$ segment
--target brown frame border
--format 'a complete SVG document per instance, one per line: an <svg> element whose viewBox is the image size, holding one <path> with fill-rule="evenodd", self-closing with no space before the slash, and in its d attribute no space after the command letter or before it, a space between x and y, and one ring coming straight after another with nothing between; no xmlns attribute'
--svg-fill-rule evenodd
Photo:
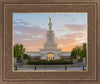
<svg viewBox="0 0 100 84"><path fill-rule="evenodd" d="M97 83L96 84L99 84L100 82L98 81L99 79L98 77L100 77L100 76L97 76L100 75L99 70L100 70L100 68L96 67L96 63L97 63L97 67L99 63L99 61L98 61L100 57L98 57L98 54L99 52L98 51L99 50L99 47L96 46L99 46L98 40L100 39L98 38L99 31L98 32L99 28L98 27L99 25L98 25L98 16L99 14L98 14L99 13L98 10L99 9L98 6L99 6L99 0L91 0L92 1L84 0L84 2L83 1L82 2L77 0L77 1L71 0L70 2L69 0L65 0L64 2L63 0L59 0L57 1L57 0L52 1L52 0L50 1L50 0L44 1L44 0L39 0L39 2L34 0L32 1L32 0L29 1L26 1L24 2L24 0L21 0L20 1L19 0L17 1L17 0L12 1L12 0L9 0L7 1L7 0L4 0L4 1L2 0L2 2L0 3L0 6L3 9L0 11L0 15L3 17L0 17L1 18L0 20L2 24L0 25L1 29L0 29L2 31L0 35L1 38L2 38L2 40L0 40L0 43L3 44L0 46L0 49L1 51L0 51L0 54L1 54L0 60L3 62L1 63L2 65L0 65L0 66L2 66L2 67L0 67L1 68L3 69L1 70L2 72L0 74L4 74L4 73L7 73L5 74L6 75L6 80L4 80L4 76L1 75L2 79L0 81L2 84L6 82L9 82L11 84L10 82L14 82L14 83L11 83L13 84L17 82L19 82L21 84L21 82L23 83L26 82L27 83L28 82L28 84L30 83L39 83L42 82L44 84L45 83L45 84L49 84L49 83L58 83L58 84L61 84L62 81L63 83L71 83L71 84L76 83L76 84L80 84L80 82L83 82L83 83L90 83L91 82L91 84ZM92 42L92 44L91 43L89 43L89 45L91 44L91 46L89 50L90 53L92 53L92 54L90 54L93 58L89 58L90 60L93 61L93 66L94 68L97 68L92 70L91 66L89 65L89 71L86 73L86 72L78 72L78 74L84 73L82 75L84 75L85 74L86 75L87 74L88 77L85 80L84 77L83 78L79 76L78 79L75 80L73 80L73 78L72 79L65 80L66 77L64 79L61 79L61 80L58 78L58 80L53 80L53 78L49 80L46 79L45 81L44 79L40 80L41 78L37 80L34 80L35 81L27 80L26 81L24 80L24 81L17 81L16 77L15 77L15 80L12 81L12 79L10 80L9 81L7 79L9 79L9 77L12 75L12 72L11 72L11 67L6 67L9 66L9 62L6 61L7 63L5 69L7 69L10 70L10 71L8 71L6 70L6 72L3 71L4 70L3 67L4 65L3 64L4 63L3 60L1 58L4 58L3 56L6 56L6 57L9 56L6 54L9 53L7 49L7 52L6 53L3 52L6 50L4 49L5 44L3 43L4 42L6 43L6 48L9 47L11 49L11 46L13 46L11 45L11 41L7 42L8 41L8 39L11 39L11 35L13 35L11 34L12 30L8 30L10 28L11 29L12 26L8 24L11 24L12 19L8 17L11 17L11 11L14 8L14 5L13 8L11 6L9 10L9 6L7 6L7 3L8 5L19 4L22 6L22 4L37 4L38 5L38 4L42 4L41 9L43 7L43 5L47 4L48 6L50 3L52 5L56 4L57 5L57 4L61 4L62 5L62 4L67 4L68 7L68 4L74 4L74 3L77 3L77 4L82 4L82 3L85 4L86 7L88 5L91 4L92 6L91 7L93 6L94 3L96 5L96 9L97 11L95 11L95 9L94 9L95 7L93 7L92 11L89 11L93 13L93 10L96 13L96 17L94 17L90 15L91 17L88 18L91 18L91 21L90 20L88 24L91 24L89 28L90 30L88 31L89 39L88 40L90 42L91 41ZM36 75L40 76L39 75L42 75L45 74L46 75L45 72L39 73L39 72ZM54 75L57 75L57 74L55 74L56 72L52 74L47 74L47 77L51 75L53 77ZM95 56L97 58L97 61L95 61L96 59L93 56L92 54L97 54ZM63 73L61 74L58 72L58 74L60 74L60 76L64 76L65 73ZM72 74L71 76L74 74L74 75L77 75L77 72L75 72L76 74L74 74L74 72L71 72ZM87 8L87 10L90 10L91 9L90 6ZM91 38L94 38L95 41L91 41ZM15 75L16 76L16 74L19 74L14 72L13 75ZM92 28L91 30L90 27L92 27L92 26L94 27L94 29ZM10 36L7 35L8 32L10 34ZM93 23L95 21L96 18L96 23ZM95 50L93 51L93 49L92 48L95 48ZM92 32L94 34L94 36L91 33ZM93 53L92 52L90 52L90 50L93 51ZM17 8L15 7L18 12L19 10L17 10ZM54 10L51 8L51 11ZM10 11L10 14L7 14ZM24 8L25 11L25 7L24 7L21 10ZM5 35L5 39L3 39ZM11 51L9 55L11 55ZM94 58L95 60L93 61L93 58ZM89 64L92 63L91 61ZM25 76L24 74L26 73L22 74L23 75ZM84 10L84 7L82 11ZM7 27L9 25L9 28ZM97 27L94 27L94 25ZM12 61L9 59L9 61ZM49 72L46 72L46 73L49 73ZM98 75L96 73L99 73ZM29 79L28 77L25 77ZM72 7L69 8L71 9ZM17 6L18 8L19 6ZM36 8L38 8L38 6ZM58 9L59 7L57 7ZM80 8L82 8L81 6ZM6 10L4 10L6 8ZM6 16L4 17L4 15ZM94 29L96 29L96 31ZM93 31L95 31L94 33ZM95 37L95 35L97 36ZM29 73L30 75L32 75ZM5 11L5 14L4 11ZM7 46L8 43L8 46ZM86 4L88 4L86 5ZM6 12L8 12L6 13ZM93 18L95 18L93 19ZM4 23L4 22L6 22ZM5 25L5 24L7 24ZM93 25L91 26L91 25ZM90 31L92 31L90 32ZM4 32L6 32L4 33ZM42 73L44 73L42 74ZM23 78L23 77L21 76ZM7 6L7 7L6 6ZM47 7L48 8L48 7ZM29 8L28 8L29 9ZM43 10L43 9L42 9ZM46 9L47 10L47 9ZM13 10L14 11L14 10ZM49 10L50 11L50 10ZM88 12L88 11L87 11ZM4 25L3 24L4 24ZM6 25L7 25L7 26ZM92 39L93 40L93 39ZM94 45L93 45L94 44ZM93 45L93 46L92 46ZM95 47L96 47L96 48ZM96 51L95 51L96 50ZM96 70L97 69L97 70ZM10 74L9 74L10 73ZM21 73L20 73L21 74ZM80 80L80 81L79 81ZM89 80L89 81L88 81Z"/></svg>

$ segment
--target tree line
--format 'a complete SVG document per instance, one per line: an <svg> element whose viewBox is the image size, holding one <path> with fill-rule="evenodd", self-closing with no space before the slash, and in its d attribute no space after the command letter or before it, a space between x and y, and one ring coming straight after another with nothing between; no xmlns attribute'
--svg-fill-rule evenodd
<svg viewBox="0 0 100 84"><path fill-rule="evenodd" d="M72 52L71 50L70 60L78 58L77 57L78 55L80 58L81 60L82 58L87 56L87 54L86 50L87 52L86 43L82 43L84 44L81 46L77 46L74 48L73 48ZM22 56L24 60L25 59L31 60L31 56L25 53L25 49L22 44L15 44L14 47L14 56L16 59L21 61L22 60Z"/></svg>

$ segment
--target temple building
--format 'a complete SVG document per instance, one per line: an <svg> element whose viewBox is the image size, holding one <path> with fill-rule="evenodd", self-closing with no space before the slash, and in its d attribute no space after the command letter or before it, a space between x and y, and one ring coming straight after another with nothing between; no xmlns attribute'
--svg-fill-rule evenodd
<svg viewBox="0 0 100 84"><path fill-rule="evenodd" d="M64 59L68 60L71 53L69 52L62 52L60 51L62 50L57 48L57 42L56 44L54 37L55 39L55 35L53 29L52 31L52 27L51 18L49 18L49 24L48 22L49 28L49 29L46 34L46 42L44 43L44 47L42 50L41 48L39 52L25 52L33 58L33 59L37 59L37 58L41 59L50 60L60 59Z"/></svg>

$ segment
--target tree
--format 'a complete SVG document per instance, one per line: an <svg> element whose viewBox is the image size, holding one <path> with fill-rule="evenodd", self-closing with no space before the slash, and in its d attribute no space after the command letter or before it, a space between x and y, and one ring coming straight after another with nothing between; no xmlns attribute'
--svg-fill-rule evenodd
<svg viewBox="0 0 100 84"><path fill-rule="evenodd" d="M77 55L81 57L79 58L82 59L84 57L86 57L86 43L83 43L83 46L78 46L74 48L73 49L71 53L70 59L76 59L77 57Z"/></svg>
<svg viewBox="0 0 100 84"><path fill-rule="evenodd" d="M25 51L25 47L24 49L22 44L17 44L15 45L14 46L14 57L18 59L16 60L21 60L21 58L23 55Z"/></svg>
<svg viewBox="0 0 100 84"><path fill-rule="evenodd" d="M29 62L31 59L30 55L29 55L25 53L24 55L23 53L23 59L27 59Z"/></svg>
<svg viewBox="0 0 100 84"><path fill-rule="evenodd" d="M86 50L87 52L86 43L83 43L82 50L82 55L80 56L85 57L87 56L87 54Z"/></svg>
<svg viewBox="0 0 100 84"><path fill-rule="evenodd" d="M82 47L79 46L75 47L74 51L75 49L75 54L78 55L80 55L81 49L81 48Z"/></svg>
<svg viewBox="0 0 100 84"><path fill-rule="evenodd" d="M70 55L71 59L76 59L78 54L79 56L81 52L81 47L78 46L74 48L73 49L71 53L71 57Z"/></svg>
<svg viewBox="0 0 100 84"><path fill-rule="evenodd" d="M72 49L74 50L72 50L70 58L73 59L77 58L76 57L75 48Z"/></svg>

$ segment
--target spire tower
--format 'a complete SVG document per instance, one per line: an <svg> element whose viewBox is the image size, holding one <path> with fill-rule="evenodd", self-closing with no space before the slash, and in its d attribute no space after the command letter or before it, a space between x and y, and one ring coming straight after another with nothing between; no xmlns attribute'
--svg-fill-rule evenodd
<svg viewBox="0 0 100 84"><path fill-rule="evenodd" d="M48 22L49 27L49 31L52 31L52 27L51 18L49 16L49 24Z"/></svg>
<svg viewBox="0 0 100 84"><path fill-rule="evenodd" d="M44 48L47 49L56 49L57 48L57 44L55 43L54 38L55 35L53 29L52 31L52 27L51 18L49 18L49 24L48 22L49 28L49 29L46 34L46 43L44 44Z"/></svg>
<svg viewBox="0 0 100 84"><path fill-rule="evenodd" d="M48 25L49 27L46 34L46 42L44 44L44 48L39 50L41 51L40 52L42 56L40 57L43 59L52 60L61 58L60 57L61 49L57 49L57 43L55 41L55 36L54 32L52 28L51 18L49 16L49 21Z"/></svg>

